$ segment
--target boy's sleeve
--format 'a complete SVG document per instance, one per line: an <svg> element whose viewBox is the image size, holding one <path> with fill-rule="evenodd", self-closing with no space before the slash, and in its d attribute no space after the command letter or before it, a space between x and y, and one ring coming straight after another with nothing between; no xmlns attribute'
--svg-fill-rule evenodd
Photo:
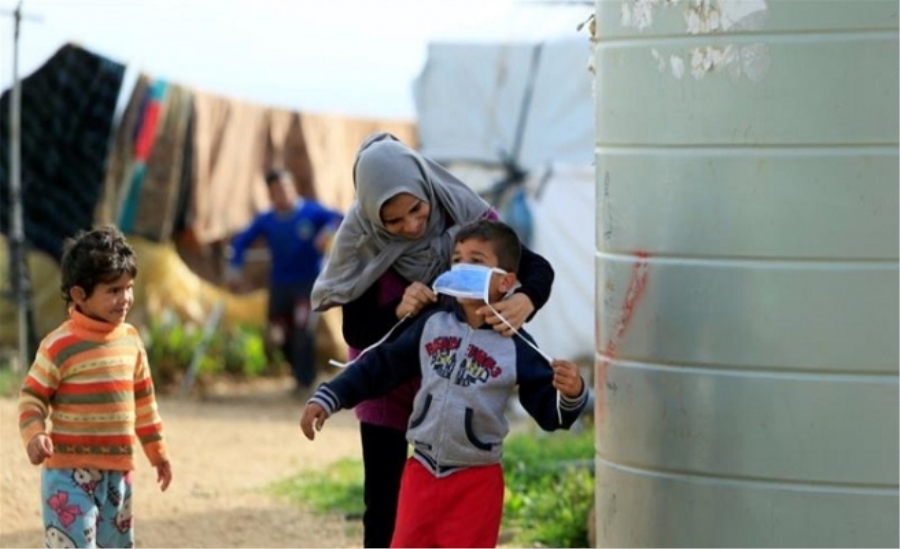
<svg viewBox="0 0 900 549"><path fill-rule="evenodd" d="M311 215L316 232L315 241L316 246L325 253L329 250L334 236L343 220L343 215L336 210L329 209L318 203L312 203L316 206L311 210Z"/></svg>
<svg viewBox="0 0 900 549"><path fill-rule="evenodd" d="M135 432L145 454L152 465L156 466L168 460L167 448L162 436L162 421L158 412L151 372L146 353L142 343L139 343L139 352L134 377Z"/></svg>
<svg viewBox="0 0 900 549"><path fill-rule="evenodd" d="M339 226L342 222L344 218L344 216L340 211L323 207L324 214L325 218L325 224L330 231L336 231Z"/></svg>
<svg viewBox="0 0 900 549"><path fill-rule="evenodd" d="M382 344L361 355L342 372L332 380L320 386L310 401L321 405L329 415L341 409L351 408L364 400L380 397L409 380L421 375L421 368L419 358L419 344L424 327L431 315L425 314L415 320L413 324L394 340Z"/></svg>
<svg viewBox="0 0 900 549"><path fill-rule="evenodd" d="M516 339L517 375L519 386L519 400L525 409L544 431L550 431L561 429L569 429L581 414L588 401L588 393L587 382L583 383L582 393L572 400L560 394L559 405L557 409L557 391L552 385L553 369L546 359L521 340ZM533 342L529 334L520 332L523 337L527 337Z"/></svg>
<svg viewBox="0 0 900 549"><path fill-rule="evenodd" d="M263 233L264 215L262 214L255 217L248 227L234 236L231 241L232 254L229 260L229 266L233 268L239 268L243 266L244 262L244 256L247 248L251 244Z"/></svg>
<svg viewBox="0 0 900 549"><path fill-rule="evenodd" d="M47 433L46 422L50 409L50 402L59 385L59 371L55 363L51 358L49 349L42 344L38 350L34 361L21 387L18 398L19 428L23 443L27 446L34 436L41 433Z"/></svg>

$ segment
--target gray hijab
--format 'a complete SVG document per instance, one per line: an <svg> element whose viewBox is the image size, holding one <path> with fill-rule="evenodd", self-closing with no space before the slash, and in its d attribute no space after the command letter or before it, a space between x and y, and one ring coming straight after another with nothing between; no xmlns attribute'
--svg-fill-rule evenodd
<svg viewBox="0 0 900 549"><path fill-rule="evenodd" d="M313 309L321 311L353 301L368 289L391 266L407 280L429 284L450 264L453 237L461 224L484 217L490 209L490 205L465 184L441 166L408 147L391 134L382 132L371 135L363 141L357 154L353 170L356 198L336 234L330 255L313 288L311 298ZM431 208L425 236L415 241L391 234L385 229L380 216L380 209L388 200L401 193L408 193L429 204Z"/></svg>

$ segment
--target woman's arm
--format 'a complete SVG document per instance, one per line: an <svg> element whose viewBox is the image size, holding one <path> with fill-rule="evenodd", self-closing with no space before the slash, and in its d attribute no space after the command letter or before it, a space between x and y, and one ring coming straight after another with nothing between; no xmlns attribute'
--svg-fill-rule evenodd
<svg viewBox="0 0 900 549"><path fill-rule="evenodd" d="M535 310L528 318L529 321L536 311L543 307L549 299L555 275L553 268L547 260L540 255L523 246L520 262L518 279L522 286L515 291L525 294L530 300Z"/></svg>
<svg viewBox="0 0 900 549"><path fill-rule="evenodd" d="M358 298L342 306L343 312L342 332L344 339L349 346L359 350L364 349L382 338L392 326L396 324L398 320L395 314L395 310L400 301L400 297L383 304L379 304L379 281L377 281Z"/></svg>
<svg viewBox="0 0 900 549"><path fill-rule="evenodd" d="M520 260L519 279L521 286L510 296L492 305L494 310L486 306L479 309L479 314L483 314L486 322L493 326L495 330L503 335L511 337L522 325L533 317L536 311L548 301L555 273L549 263L541 256L523 247L523 253ZM495 314L494 309L507 321L505 322Z"/></svg>
<svg viewBox="0 0 900 549"><path fill-rule="evenodd" d="M555 275L551 264L544 258L523 245L518 272L518 277L521 287L517 289L515 293L521 293L528 297L532 310L523 321L531 320L535 312L543 307L549 299ZM500 215L493 207L486 213L485 218L492 220L500 220Z"/></svg>

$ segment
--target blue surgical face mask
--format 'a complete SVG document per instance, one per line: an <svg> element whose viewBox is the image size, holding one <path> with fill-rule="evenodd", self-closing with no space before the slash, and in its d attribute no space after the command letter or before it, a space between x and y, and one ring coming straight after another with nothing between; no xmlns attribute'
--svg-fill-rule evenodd
<svg viewBox="0 0 900 549"><path fill-rule="evenodd" d="M461 298L482 300L489 303L489 298L491 278L493 273L506 274L504 270L475 264L457 263L451 269L438 276L433 285L434 292Z"/></svg>
<svg viewBox="0 0 900 549"><path fill-rule="evenodd" d="M460 298L467 298L488 301L489 296L491 276L494 272L506 274L501 268L491 268L479 265L459 263L453 266L451 270L440 275L436 280L433 286L434 293L442 293ZM366 353L384 342L395 330L401 324L411 316L408 314L402 318L379 340L362 351L354 361L344 363L334 360L328 361L333 365L344 368Z"/></svg>

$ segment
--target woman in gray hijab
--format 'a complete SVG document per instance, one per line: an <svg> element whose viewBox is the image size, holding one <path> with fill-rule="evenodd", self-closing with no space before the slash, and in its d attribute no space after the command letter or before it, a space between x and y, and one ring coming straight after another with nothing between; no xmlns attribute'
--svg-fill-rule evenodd
<svg viewBox="0 0 900 549"><path fill-rule="evenodd" d="M353 172L356 197L337 232L325 267L312 288L312 306L321 312L337 305L343 308L343 336L351 349L350 358L385 337L399 319L415 315L437 299L430 287L436 276L450 267L453 237L461 225L473 220L498 217L497 212L470 188L437 163L416 152L389 133L375 133L362 142L356 157ZM361 403L354 410L360 422L364 469L364 547L390 547L401 477L408 453L405 434L418 382L400 387L385 397ZM555 272L547 260L524 248L519 271L520 287L495 308L517 329L548 301ZM507 336L514 332L485 306L485 320Z"/></svg>

